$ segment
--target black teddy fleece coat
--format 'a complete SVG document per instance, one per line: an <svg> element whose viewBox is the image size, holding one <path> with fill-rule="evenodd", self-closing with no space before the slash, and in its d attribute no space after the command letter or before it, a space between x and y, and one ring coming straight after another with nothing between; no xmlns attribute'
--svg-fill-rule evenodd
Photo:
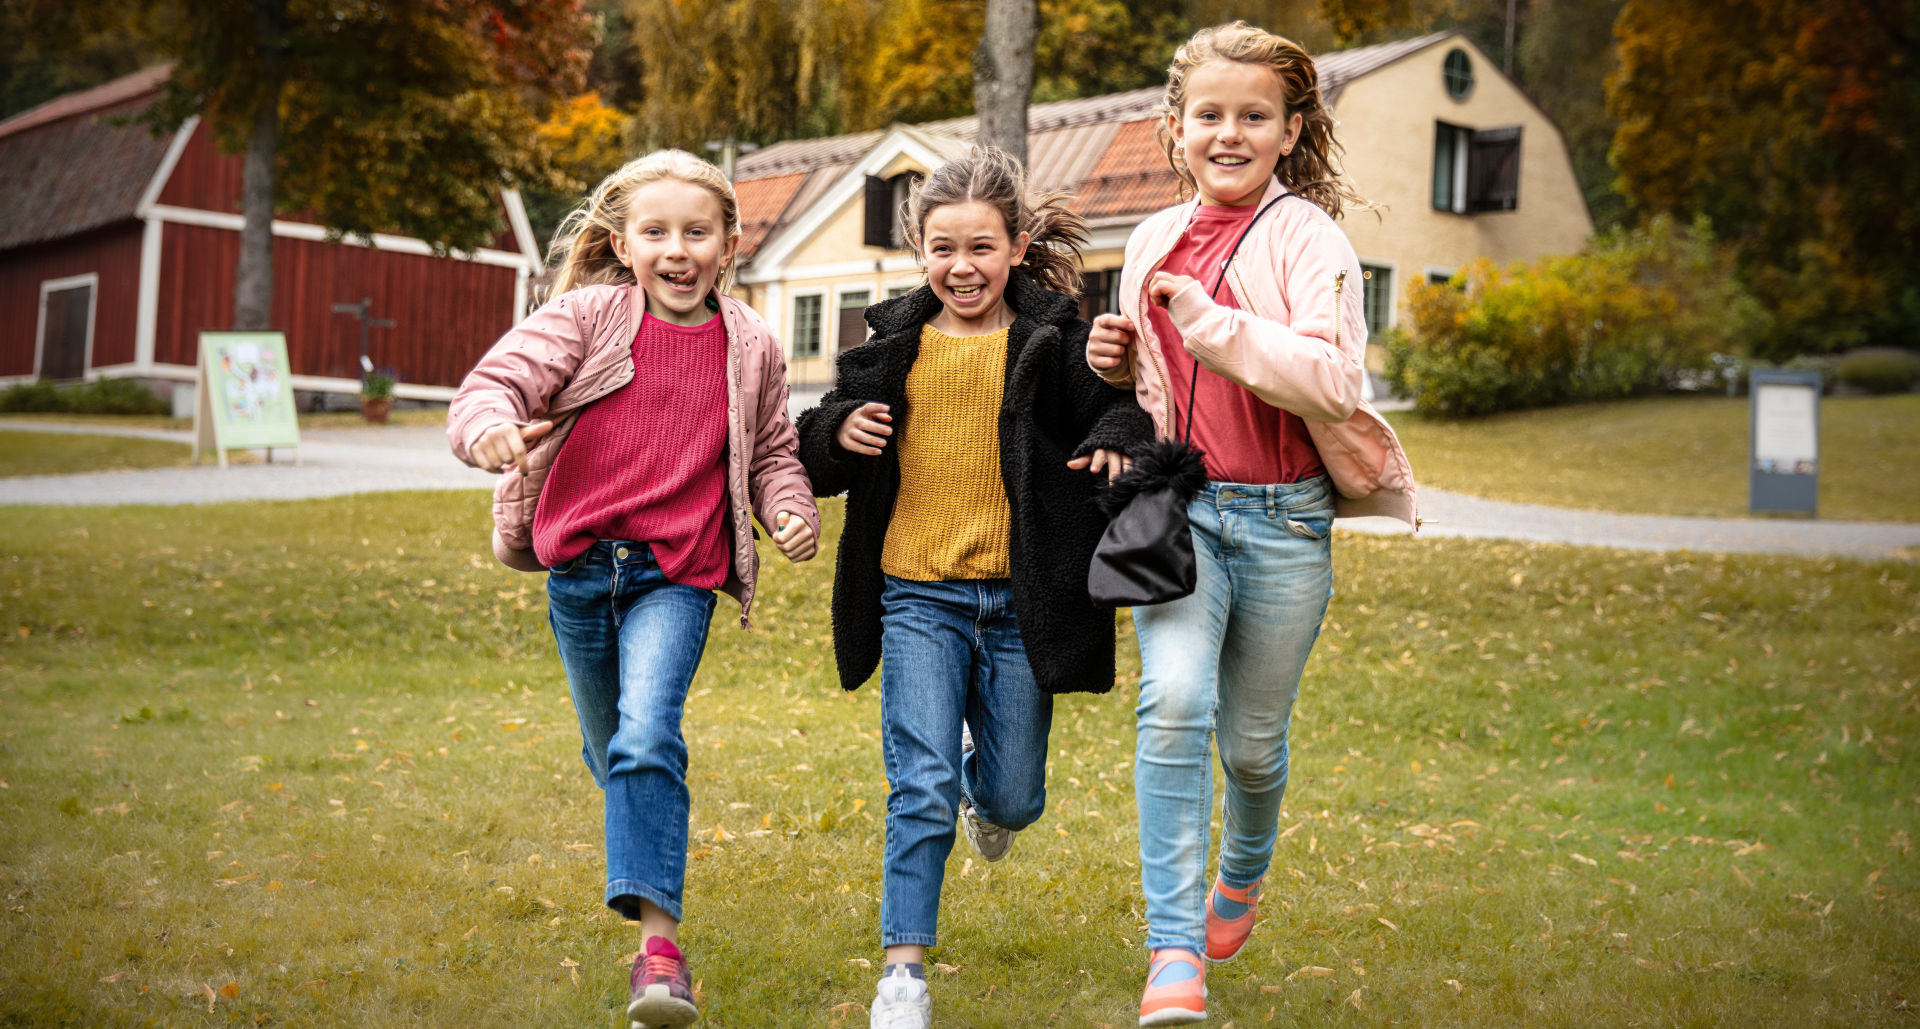
<svg viewBox="0 0 1920 1029"><path fill-rule="evenodd" d="M1105 478L1067 467L1068 460L1100 448L1129 453L1153 437L1153 425L1129 392L1106 385L1086 366L1084 352L1089 331L1072 298L1044 289L1017 269L1010 278L1005 298L1017 316L1009 331L1002 405L998 415L1000 466L1011 515L1010 561L1013 601L1030 665L1040 687L1048 693L1108 691L1115 680L1115 634L1112 610L1093 606L1087 592L1088 566L1107 521L1093 502ZM897 432L909 431L911 418L905 411L905 380L918 355L922 325L941 310L931 287L923 286L909 294L869 307L865 316L875 335L838 357L836 386L798 420L799 453L818 497L849 493L831 603L835 653L843 688L854 690L874 674L881 656L881 552L901 480L896 448L891 443L876 457L841 449L834 437L845 417L867 401L889 404Z"/></svg>

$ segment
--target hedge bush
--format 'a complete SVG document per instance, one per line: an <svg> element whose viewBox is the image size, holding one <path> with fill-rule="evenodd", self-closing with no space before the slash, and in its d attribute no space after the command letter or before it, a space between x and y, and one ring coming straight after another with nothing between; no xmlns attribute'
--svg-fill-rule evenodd
<svg viewBox="0 0 1920 1029"><path fill-rule="evenodd" d="M1659 218L1645 228L1608 234L1583 253L1501 268L1487 259L1472 263L1444 284L1412 284L1407 294L1413 332L1386 334L1388 379L1423 412L1460 418L1579 401L1604 400L1671 389L1711 372L1715 352L1742 352L1765 328L1764 310L1733 280L1730 261L1718 251L1703 223L1688 229Z"/></svg>
<svg viewBox="0 0 1920 1029"><path fill-rule="evenodd" d="M170 405L139 381L124 379L102 379L94 382L64 387L43 381L19 384L0 393L0 413L157 414L169 414Z"/></svg>
<svg viewBox="0 0 1920 1029"><path fill-rule="evenodd" d="M1857 351L1846 356L1839 364L1837 375L1842 383L1876 394L1900 393L1912 390L1916 379L1920 379L1920 356L1908 351L1886 348L1876 348Z"/></svg>

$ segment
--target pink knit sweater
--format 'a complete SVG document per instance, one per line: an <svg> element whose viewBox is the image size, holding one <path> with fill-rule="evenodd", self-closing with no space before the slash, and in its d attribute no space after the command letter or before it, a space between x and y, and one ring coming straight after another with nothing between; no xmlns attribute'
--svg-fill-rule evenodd
<svg viewBox="0 0 1920 1029"><path fill-rule="evenodd" d="M726 332L719 316L693 328L680 326L645 316L633 347L635 374L631 382L586 408L563 445L541 495L533 524L533 547L542 564L555 565L579 555L599 539L626 539L650 544L664 574L672 582L713 590L725 582L729 569L725 468L727 429Z"/></svg>

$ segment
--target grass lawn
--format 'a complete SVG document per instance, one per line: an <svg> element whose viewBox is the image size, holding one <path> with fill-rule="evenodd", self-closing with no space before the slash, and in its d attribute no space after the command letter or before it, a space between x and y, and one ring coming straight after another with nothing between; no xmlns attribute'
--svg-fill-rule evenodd
<svg viewBox="0 0 1920 1029"><path fill-rule="evenodd" d="M1480 496L1554 506L1640 513L1734 517L1748 514L1749 402L1741 398L1658 398L1530 411L1466 421L1446 421L1404 412L1390 416L1422 485ZM1820 517L1827 519L1920 522L1920 393L1889 397L1828 397L1821 403Z"/></svg>
<svg viewBox="0 0 1920 1029"><path fill-rule="evenodd" d="M1292 784L1262 923L1242 958L1212 971L1212 1025L1912 1025L1920 986L1920 688L1920 566L1611 551L1342 535L1336 547L1338 591L1295 714ZM625 966L638 935L604 911L600 813L547 627L541 579L500 570L485 553L486 494L472 491L198 508L7 509L0 569L0 1025L624 1026ZM827 555L801 567L770 563L751 634L724 599L687 715L694 809L686 941L711 1027L863 1027L875 975L884 791L874 687L844 695L831 675ZM955 849L932 979L940 1027L1132 1026L1145 962L1132 795L1132 699L1137 671L1129 635L1115 693L1064 698L1056 710L1048 815L991 867Z"/></svg>
<svg viewBox="0 0 1920 1029"><path fill-rule="evenodd" d="M0 477L55 474L188 465L191 450L190 445L166 441L111 436L11 431L0 429Z"/></svg>

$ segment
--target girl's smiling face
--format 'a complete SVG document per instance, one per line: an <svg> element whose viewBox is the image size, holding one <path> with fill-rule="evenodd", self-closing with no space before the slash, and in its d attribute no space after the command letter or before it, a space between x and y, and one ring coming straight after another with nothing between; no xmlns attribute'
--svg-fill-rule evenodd
<svg viewBox="0 0 1920 1029"><path fill-rule="evenodd" d="M706 188L679 179L665 178L642 185L631 194L624 232L612 234L613 249L623 263L631 268L647 299L647 312L665 321L684 326L703 325L711 316L703 304L717 283L723 266L732 260L738 239L727 235L721 203Z"/></svg>
<svg viewBox="0 0 1920 1029"><path fill-rule="evenodd" d="M1287 114L1282 79L1268 67L1228 60L1212 60L1192 69L1186 77L1184 107L1180 114L1168 116L1169 129L1176 145L1184 147L1183 161L1192 176L1202 203L1231 207L1257 203L1279 161L1297 143L1303 122L1300 114Z"/></svg>
<svg viewBox="0 0 1920 1029"><path fill-rule="evenodd" d="M936 329L951 335L980 335L997 331L1015 320L1003 300L1011 269L1022 261L1029 238L1025 232L1009 238L1005 218L993 207L985 202L972 201L938 207L927 213L922 226L922 247L930 285L943 305L943 311L932 320Z"/></svg>

